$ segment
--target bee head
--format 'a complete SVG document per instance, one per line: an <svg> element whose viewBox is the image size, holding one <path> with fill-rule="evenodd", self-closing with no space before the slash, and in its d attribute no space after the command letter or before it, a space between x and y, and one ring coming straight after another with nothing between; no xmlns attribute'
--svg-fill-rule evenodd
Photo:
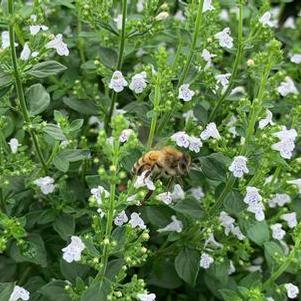
<svg viewBox="0 0 301 301"><path fill-rule="evenodd" d="M185 175L183 174L187 174L189 172L191 165L191 159L189 155L185 153L183 153L183 154L179 161L178 166L179 173Z"/></svg>

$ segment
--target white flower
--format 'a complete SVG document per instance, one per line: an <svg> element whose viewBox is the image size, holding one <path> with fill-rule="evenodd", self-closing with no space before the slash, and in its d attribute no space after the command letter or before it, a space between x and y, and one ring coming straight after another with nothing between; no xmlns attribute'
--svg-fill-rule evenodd
<svg viewBox="0 0 301 301"><path fill-rule="evenodd" d="M156 299L156 295L153 293L149 294L138 294L138 297L140 301L154 301Z"/></svg>
<svg viewBox="0 0 301 301"><path fill-rule="evenodd" d="M115 71L113 74L109 84L109 88L114 90L114 91L118 93L124 90L124 86L125 88L128 84L128 83L125 79L120 71Z"/></svg>
<svg viewBox="0 0 301 301"><path fill-rule="evenodd" d="M182 10L178 10L174 16L175 19L181 21L181 22L186 20L186 19L185 15L184 15Z"/></svg>
<svg viewBox="0 0 301 301"><path fill-rule="evenodd" d="M156 196L156 199L163 202L164 203L168 205L172 203L173 200L172 195L170 192L163 192L165 193L161 193Z"/></svg>
<svg viewBox="0 0 301 301"><path fill-rule="evenodd" d="M124 109L119 109L117 108L118 104L119 103L115 103L113 111L112 117L114 117L118 115L122 115L126 113L128 111L122 110Z"/></svg>
<svg viewBox="0 0 301 301"><path fill-rule="evenodd" d="M228 271L228 275L230 275L234 273L235 273L236 270L232 260L230 260L229 268Z"/></svg>
<svg viewBox="0 0 301 301"><path fill-rule="evenodd" d="M206 128L202 132L200 135L200 136L202 140L206 140L210 138L218 139L222 138L221 137L215 123L214 122L210 122L212 123L207 124Z"/></svg>
<svg viewBox="0 0 301 301"><path fill-rule="evenodd" d="M301 193L301 178L298 179L287 181L288 184L296 185L299 190L299 193Z"/></svg>
<svg viewBox="0 0 301 301"><path fill-rule="evenodd" d="M63 42L63 38L62 34L57 34L52 40L46 44L46 48L49 49L55 49L58 55L63 56L68 56L69 54L69 50L66 43Z"/></svg>
<svg viewBox="0 0 301 301"><path fill-rule="evenodd" d="M207 70L212 64L211 60L213 60L211 59L217 55L215 55L210 53L207 49L203 49L202 53L201 55L205 62L206 61L207 63L204 69L205 70Z"/></svg>
<svg viewBox="0 0 301 301"><path fill-rule="evenodd" d="M2 49L6 49L6 48L10 47L10 41L9 32L7 31L3 31L1 34L2 43L1 46ZM15 47L18 46L17 42L16 44L15 42Z"/></svg>
<svg viewBox="0 0 301 301"><path fill-rule="evenodd" d="M98 207L97 212L100 216L101 220L105 215L105 214L101 208L99 208Z"/></svg>
<svg viewBox="0 0 301 301"><path fill-rule="evenodd" d="M296 64L300 64L301 62L301 53L297 54L295 54L291 56L290 61Z"/></svg>
<svg viewBox="0 0 301 301"><path fill-rule="evenodd" d="M174 188L171 194L173 200L183 200L185 197L185 193L182 188L179 184L176 184L175 186L174 184Z"/></svg>
<svg viewBox="0 0 301 301"><path fill-rule="evenodd" d="M176 232L178 233L182 232L183 226L182 222L176 218L177 217L173 215L171 216L172 222L168 224L168 225L163 228L156 230L159 232Z"/></svg>
<svg viewBox="0 0 301 301"><path fill-rule="evenodd" d="M99 205L102 204L102 198L105 197L103 198L107 198L111 195L110 194L104 187L100 186L99 186L95 188L93 188L90 190L91 194L95 197L96 200Z"/></svg>
<svg viewBox="0 0 301 301"><path fill-rule="evenodd" d="M17 153L18 147L21 146L16 138L12 138L8 143L8 144L10 147L11 151L13 154Z"/></svg>
<svg viewBox="0 0 301 301"><path fill-rule="evenodd" d="M227 235L228 236L230 232L234 229L234 225L235 219L233 218L225 212L223 211L220 213L219 220L224 228L225 228L225 235Z"/></svg>
<svg viewBox="0 0 301 301"><path fill-rule="evenodd" d="M260 194L259 193L259 189L255 188L257 187L247 186L246 191L247 189L247 192L245 196L243 201L247 204L250 205L257 204L255 203L261 202L262 198Z"/></svg>
<svg viewBox="0 0 301 301"><path fill-rule="evenodd" d="M217 79L217 84L221 84L222 87L224 87L228 86L229 80L230 76L231 78L231 73L228 73L224 74L220 74L215 76L216 81Z"/></svg>
<svg viewBox="0 0 301 301"><path fill-rule="evenodd" d="M118 30L121 30L122 28L122 24L123 18L122 14L120 14L115 18L114 19L115 23L116 21L116 26Z"/></svg>
<svg viewBox="0 0 301 301"><path fill-rule="evenodd" d="M239 240L244 240L245 238L244 234L242 233L240 228L237 226L235 226L231 231L232 234L236 236Z"/></svg>
<svg viewBox="0 0 301 301"><path fill-rule="evenodd" d="M178 98L183 100L186 101L190 101L195 94L195 92L194 91L189 89L189 84L184 84L179 87L179 91Z"/></svg>
<svg viewBox="0 0 301 301"><path fill-rule="evenodd" d="M281 207L285 205L286 204L291 202L291 200L290 196L284 193L285 194L279 194L277 193L274 198L270 199L268 202L270 208L275 208L277 206Z"/></svg>
<svg viewBox="0 0 301 301"><path fill-rule="evenodd" d="M233 125L235 125L237 121L237 117L233 115L232 115L228 123L226 124L227 126L228 131L235 137L239 135L238 134L236 130L236 127Z"/></svg>
<svg viewBox="0 0 301 301"><path fill-rule="evenodd" d="M124 129L121 133L119 137L119 141L122 143L126 142L133 133L133 130L131 129Z"/></svg>
<svg viewBox="0 0 301 301"><path fill-rule="evenodd" d="M43 25L31 25L30 27L29 25L30 32L32 36L34 36L39 32L41 31L39 30L47 31L49 28L47 26Z"/></svg>
<svg viewBox="0 0 301 301"><path fill-rule="evenodd" d="M34 22L38 21L37 20L37 16L34 14L30 16L30 19Z"/></svg>
<svg viewBox="0 0 301 301"><path fill-rule="evenodd" d="M215 35L215 39L216 37L219 41L219 45L222 47L229 48L230 50L233 46L233 38L231 36L231 31L229 27L226 28L222 30L224 31L219 32L216 34Z"/></svg>
<svg viewBox="0 0 301 301"><path fill-rule="evenodd" d="M238 86L233 89L232 90L230 93L230 95L241 94L245 94L246 92L244 87L242 86Z"/></svg>
<svg viewBox="0 0 301 301"><path fill-rule="evenodd" d="M219 248L222 248L223 246L224 245L220 243L216 241L216 240L213 234L211 233L207 239L206 240L204 244L204 247L208 247L206 246L209 245Z"/></svg>
<svg viewBox="0 0 301 301"><path fill-rule="evenodd" d="M266 300L269 301L275 301L274 298L270 297L267 297Z"/></svg>
<svg viewBox="0 0 301 301"><path fill-rule="evenodd" d="M299 94L299 93L292 79L288 76L287 76L277 89L278 93L282 96L284 97L291 93L294 94Z"/></svg>
<svg viewBox="0 0 301 301"><path fill-rule="evenodd" d="M150 190L155 190L155 186L153 182L150 177L150 175L146 177L146 172L147 174L148 170L145 170L142 174L138 176L134 184L134 187L137 189L145 186Z"/></svg>
<svg viewBox="0 0 301 301"><path fill-rule="evenodd" d="M248 211L255 214L255 219L258 221L263 221L265 219L264 208L263 204L261 203L256 203L258 204L250 205L248 206L247 211Z"/></svg>
<svg viewBox="0 0 301 301"><path fill-rule="evenodd" d="M17 285L14 288L14 289L10 296L9 301L17 301L21 299L25 301L29 300L30 296L30 295L29 291L28 291L22 287L21 287Z"/></svg>
<svg viewBox="0 0 301 301"><path fill-rule="evenodd" d="M188 148L190 143L190 137L183 131L181 131L176 133L171 136L171 140L176 142L176 144L180 147Z"/></svg>
<svg viewBox="0 0 301 301"><path fill-rule="evenodd" d="M296 29L296 26L295 19L291 16L292 17L288 17L286 21L284 22L283 27L285 28Z"/></svg>
<svg viewBox="0 0 301 301"><path fill-rule="evenodd" d="M156 21L161 21L166 19L166 17L167 19L169 15L168 12L162 12L158 14L155 18Z"/></svg>
<svg viewBox="0 0 301 301"><path fill-rule="evenodd" d="M272 112L269 110L267 110L267 114L266 118L260 120L259 123L259 128L262 129L268 125L268 124L273 125L274 125L274 121L273 123L272 118L273 117Z"/></svg>
<svg viewBox="0 0 301 301"><path fill-rule="evenodd" d="M44 177L42 177L38 179L33 182L35 185L39 186L43 194L47 195L48 194L53 192L55 188L54 181L54 179L48 176Z"/></svg>
<svg viewBox="0 0 301 301"><path fill-rule="evenodd" d="M136 6L137 12L139 12L139 13L143 11L144 9L145 0L138 0Z"/></svg>
<svg viewBox="0 0 301 301"><path fill-rule="evenodd" d="M249 169L248 169L246 164L248 160L246 157L242 156L238 156L234 157L233 161L230 166L229 168L229 172L230 171L233 173L234 177L238 177L239 178L243 177L243 175L249 173Z"/></svg>
<svg viewBox="0 0 301 301"><path fill-rule="evenodd" d="M286 233L282 228L282 224L278 223L271 225L270 227L272 231L272 237L277 240L282 240Z"/></svg>
<svg viewBox="0 0 301 301"><path fill-rule="evenodd" d="M256 187L248 186L247 188L247 192L243 201L248 205L247 211L248 211L255 214L255 216L256 220L261 221L265 219L264 211L264 207L261 201L262 199L261 194L260 196L259 191Z"/></svg>
<svg viewBox="0 0 301 301"><path fill-rule="evenodd" d="M264 26L272 27L276 27L277 23L277 21L272 21L271 19L272 15L269 11L267 12L266 12L260 17L259 22Z"/></svg>
<svg viewBox="0 0 301 301"><path fill-rule="evenodd" d="M133 212L130 217L130 219L129 223L131 224L132 228L136 228L137 227L141 229L146 229L146 226L143 220L140 216L141 215L135 212Z"/></svg>
<svg viewBox="0 0 301 301"><path fill-rule="evenodd" d="M137 94L138 94L142 93L145 88L146 88L147 84L146 78L147 76L146 72L143 71L143 72L137 74L132 77L131 82L129 86L129 88Z"/></svg>
<svg viewBox="0 0 301 301"><path fill-rule="evenodd" d="M37 57L39 54L39 52L37 51L33 51L31 55L33 58Z"/></svg>
<svg viewBox="0 0 301 301"><path fill-rule="evenodd" d="M297 220L296 213L294 212L290 213L288 213L281 215L281 219L287 222L289 228L295 228L297 225Z"/></svg>
<svg viewBox="0 0 301 301"><path fill-rule="evenodd" d="M291 283L287 283L285 284L284 285L284 286L287 292L287 296L291 299L297 298L297 297L299 293L299 288Z"/></svg>
<svg viewBox="0 0 301 301"><path fill-rule="evenodd" d="M200 149L202 146L203 145L201 139L193 136L192 136L190 137L189 138L189 150L194 151L196 153L200 152Z"/></svg>
<svg viewBox="0 0 301 301"><path fill-rule="evenodd" d="M227 9L222 9L219 15L220 20L227 21L229 21L229 14Z"/></svg>
<svg viewBox="0 0 301 301"><path fill-rule="evenodd" d="M128 221L128 218L124 210L121 212L115 217L114 222L115 225L120 227L121 226L125 223L129 222Z"/></svg>
<svg viewBox="0 0 301 301"><path fill-rule="evenodd" d="M23 49L20 55L20 59L24 61L27 61L29 58L31 54L31 51L29 47L27 41L24 45Z"/></svg>
<svg viewBox="0 0 301 301"><path fill-rule="evenodd" d="M206 253L202 253L200 261L200 267L205 268L203 269L208 269L210 266L214 261L213 257L210 256L210 255Z"/></svg>
<svg viewBox="0 0 301 301"><path fill-rule="evenodd" d="M203 11L203 13L207 11L210 11L214 9L214 7L213 7L211 2L213 1L211 0L204 0L203 9L202 13Z"/></svg>
<svg viewBox="0 0 301 301"><path fill-rule="evenodd" d="M194 114L193 110L188 110L188 111L182 114L182 115L185 119L185 123L186 123L190 120L188 119L193 119L195 122L197 119L194 115Z"/></svg>
<svg viewBox="0 0 301 301"><path fill-rule="evenodd" d="M297 133L295 129L293 129L287 130L285 126L281 131L272 134L280 139L280 141L272 145L272 149L279 151L281 156L286 159L290 159L292 157L292 153L295 147L295 143L294 142L297 136Z"/></svg>
<svg viewBox="0 0 301 301"><path fill-rule="evenodd" d="M196 188L191 188L190 191L193 197L197 200L199 200L205 196L204 192L203 191L202 187L194 187Z"/></svg>
<svg viewBox="0 0 301 301"><path fill-rule="evenodd" d="M78 262L81 258L81 254L82 252L85 248L85 246L80 237L76 236L71 236L71 243L64 248L62 249L63 253L63 258L66 262L70 263L74 261Z"/></svg>

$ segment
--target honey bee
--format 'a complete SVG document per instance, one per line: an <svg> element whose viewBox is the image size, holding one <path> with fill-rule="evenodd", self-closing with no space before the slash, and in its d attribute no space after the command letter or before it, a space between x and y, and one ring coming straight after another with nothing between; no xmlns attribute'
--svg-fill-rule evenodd
<svg viewBox="0 0 301 301"><path fill-rule="evenodd" d="M134 165L132 172L138 176L147 171L145 174L145 178L151 174L154 174L158 177L164 176L165 177L172 177L184 175L188 173L190 169L191 165L191 159L189 155L173 148L169 146L167 146L159 150L153 150L148 152L141 157Z"/></svg>

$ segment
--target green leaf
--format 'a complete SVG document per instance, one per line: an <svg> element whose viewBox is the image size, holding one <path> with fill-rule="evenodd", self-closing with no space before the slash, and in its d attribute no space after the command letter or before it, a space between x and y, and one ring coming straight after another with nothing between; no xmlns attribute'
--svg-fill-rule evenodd
<svg viewBox="0 0 301 301"><path fill-rule="evenodd" d="M209 179L223 181L225 180L227 171L227 167L229 163L229 158L225 157L223 154L217 153L216 153L211 154L211 155L199 158L201 165L201 169L205 176L209 178Z"/></svg>
<svg viewBox="0 0 301 301"><path fill-rule="evenodd" d="M13 290L15 285L13 284L15 283L0 283L0 300L6 301L7 299L8 301Z"/></svg>
<svg viewBox="0 0 301 301"><path fill-rule="evenodd" d="M44 243L40 235L36 234L30 234L27 238L26 243L27 244L22 247L22 251L17 245L14 241L10 250L10 256L17 262L30 262L34 263L43 267L47 267L47 253L45 248Z"/></svg>
<svg viewBox="0 0 301 301"><path fill-rule="evenodd" d="M93 301L97 300L106 301L107 299L107 297L110 291L110 284L108 280L104 279L103 279L101 287L99 282L98 282L91 284L89 288L82 294L80 301Z"/></svg>
<svg viewBox="0 0 301 301"><path fill-rule="evenodd" d="M69 168L69 163L71 162L75 162L89 158L90 154L89 150L70 149L67 149L60 151L56 156L53 161L54 165L60 170L64 172L67 172Z"/></svg>
<svg viewBox="0 0 301 301"><path fill-rule="evenodd" d="M197 218L198 219L202 218L203 214L202 208L199 202L193 198L186 198L186 199L178 201L175 205L171 207L173 209L178 212L193 218Z"/></svg>
<svg viewBox="0 0 301 301"><path fill-rule="evenodd" d="M39 63L35 65L28 71L27 72L28 74L33 76L37 78L45 78L52 75L55 75L67 69L67 67L56 61L48 61L40 63Z"/></svg>
<svg viewBox="0 0 301 301"><path fill-rule="evenodd" d="M33 116L39 114L45 110L49 106L50 102L50 96L46 90L40 83L30 86L26 92L26 99L28 104L29 110L30 115Z"/></svg>
<svg viewBox="0 0 301 301"><path fill-rule="evenodd" d="M68 295L65 290L66 282L61 280L54 280L44 286L38 290L39 293L46 298L47 301L71 301L70 297Z"/></svg>
<svg viewBox="0 0 301 301"><path fill-rule="evenodd" d="M282 257L284 260L284 254L283 250L280 245L275 242L271 241L269 241L264 243L264 252L267 263L270 269L272 270L276 269L279 265L279 259Z"/></svg>
<svg viewBox="0 0 301 301"><path fill-rule="evenodd" d="M98 53L101 63L102 63L107 67L111 68L115 68L117 60L118 60L118 56L116 51L110 48L102 47L98 47Z"/></svg>
<svg viewBox="0 0 301 301"><path fill-rule="evenodd" d="M224 201L224 206L226 210L229 214L238 214L246 208L246 204L243 201L243 196L237 191L231 191L226 197Z"/></svg>
<svg viewBox="0 0 301 301"><path fill-rule="evenodd" d="M67 240L68 240L69 237L74 234L75 228L75 220L73 216L65 214L61 214L56 220L53 224L53 227L55 231L59 234L62 239Z"/></svg>
<svg viewBox="0 0 301 301"><path fill-rule="evenodd" d="M61 129L58 125L52 124L47 124L45 128L44 126L44 130L43 128L44 133L50 136L56 140L66 140L66 138Z"/></svg>
<svg viewBox="0 0 301 301"><path fill-rule="evenodd" d="M199 266L200 257L199 253L197 251L186 248L185 248L178 254L175 260L175 268L179 277L183 279L184 281L193 286L195 285L196 280L198 273L200 265Z"/></svg>
<svg viewBox="0 0 301 301"><path fill-rule="evenodd" d="M12 75L6 73L0 70L0 88L8 87L9 86L13 83L13 79Z"/></svg>
<svg viewBox="0 0 301 301"><path fill-rule="evenodd" d="M65 260L61 258L60 263L60 270L65 280L73 281L78 277L85 279L90 273L91 272L89 267L79 263L75 262L69 263L65 261Z"/></svg>
<svg viewBox="0 0 301 301"><path fill-rule="evenodd" d="M121 269L124 264L124 259L120 258L119 259L115 259L110 261L108 264L106 271L106 275L105 275L109 280L114 281L114 279Z"/></svg>
<svg viewBox="0 0 301 301"><path fill-rule="evenodd" d="M222 296L224 301L242 301L244 300L240 297L238 293L232 290L228 289L220 289L219 291Z"/></svg>
<svg viewBox="0 0 301 301"><path fill-rule="evenodd" d="M165 226L170 223L171 219L171 214L172 216L173 212L169 207L160 205L158 206L147 206L144 208L147 218L151 224L159 228L161 228Z"/></svg>
<svg viewBox="0 0 301 301"><path fill-rule="evenodd" d="M91 115L95 115L95 113L99 111L99 110L95 103L94 103L90 100L78 100L74 98L70 98L64 97L63 100L64 104L68 106L70 108L82 114Z"/></svg>
<svg viewBox="0 0 301 301"><path fill-rule="evenodd" d="M256 222L248 229L247 234L247 235L252 241L261 246L262 245L270 239L270 234L268 226L265 220L260 222Z"/></svg>

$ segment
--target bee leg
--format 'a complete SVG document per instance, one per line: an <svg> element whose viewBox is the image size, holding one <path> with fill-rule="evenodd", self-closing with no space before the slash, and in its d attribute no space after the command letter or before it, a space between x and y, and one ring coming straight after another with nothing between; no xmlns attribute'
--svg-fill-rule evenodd
<svg viewBox="0 0 301 301"><path fill-rule="evenodd" d="M142 202L141 201L141 205L145 205L145 204L149 199L153 193L152 189L151 191L150 189L145 196Z"/></svg>
<svg viewBox="0 0 301 301"><path fill-rule="evenodd" d="M167 189L167 191L171 191L171 187L172 187L174 183L175 177L171 177L168 182Z"/></svg>

